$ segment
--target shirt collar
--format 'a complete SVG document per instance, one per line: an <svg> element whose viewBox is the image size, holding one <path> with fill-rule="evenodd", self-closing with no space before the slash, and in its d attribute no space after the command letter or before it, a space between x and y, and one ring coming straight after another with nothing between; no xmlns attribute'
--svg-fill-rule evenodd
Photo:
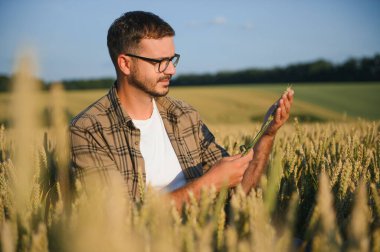
<svg viewBox="0 0 380 252"><path fill-rule="evenodd" d="M180 116L184 113L182 111L178 106L178 105L173 102L171 98L170 98L166 96L164 97L159 97L155 98L156 103L159 111L163 119L164 118L165 118L171 122L176 123L180 122L179 121Z"/></svg>
<svg viewBox="0 0 380 252"><path fill-rule="evenodd" d="M134 126L132 120L125 110L122 108L120 100L117 94L117 82L115 81L108 94L108 96L111 102L111 110L115 112L115 117L116 122L122 125ZM168 97L164 96L165 97L158 97L154 98L156 102L157 108L159 112L163 118L167 118L169 121L177 123L179 118L182 114L182 110Z"/></svg>
<svg viewBox="0 0 380 252"><path fill-rule="evenodd" d="M114 111L115 115L115 121L122 125L129 125L129 124L133 125L132 120L125 110L122 108L120 100L117 94L117 82L115 81L113 85L109 91L108 95L109 99L111 102L111 111Z"/></svg>

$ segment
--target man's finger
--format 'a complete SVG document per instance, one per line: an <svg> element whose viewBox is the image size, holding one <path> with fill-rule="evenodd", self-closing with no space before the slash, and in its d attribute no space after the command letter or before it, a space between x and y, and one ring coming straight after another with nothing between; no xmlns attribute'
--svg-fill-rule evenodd
<svg viewBox="0 0 380 252"><path fill-rule="evenodd" d="M284 106L287 113L291 112L290 111L290 106L291 108L290 101L288 99L284 99Z"/></svg>
<svg viewBox="0 0 380 252"><path fill-rule="evenodd" d="M240 158L233 160L233 162L237 162L239 165L239 166L248 164L253 158L253 148L251 148L246 155L245 155Z"/></svg>
<svg viewBox="0 0 380 252"><path fill-rule="evenodd" d="M253 154L254 152L252 147L247 153L246 155L241 158L245 158L244 159L249 161L253 158Z"/></svg>
<svg viewBox="0 0 380 252"><path fill-rule="evenodd" d="M288 113L286 107L285 102L284 100L282 105L283 105L281 108L281 114L282 118L281 119L287 118L286 117Z"/></svg>
<svg viewBox="0 0 380 252"><path fill-rule="evenodd" d="M280 100L279 108L278 106L277 112L281 111L280 112L280 119L279 117L280 121L283 114L283 112L285 109L284 104L284 100L282 97Z"/></svg>
<svg viewBox="0 0 380 252"><path fill-rule="evenodd" d="M240 158L242 155L243 154L240 153L230 156L224 158L224 160L228 161L232 161Z"/></svg>
<svg viewBox="0 0 380 252"><path fill-rule="evenodd" d="M279 107L276 112L276 114L274 120L276 124L280 123L281 119L281 114L282 110L281 107Z"/></svg>
<svg viewBox="0 0 380 252"><path fill-rule="evenodd" d="M294 90L290 90L287 95L289 100L290 105L292 105L294 96Z"/></svg>
<svg viewBox="0 0 380 252"><path fill-rule="evenodd" d="M280 125L283 123L284 119L286 116L286 111L287 110L283 109L281 111L281 118L279 124L280 122Z"/></svg>

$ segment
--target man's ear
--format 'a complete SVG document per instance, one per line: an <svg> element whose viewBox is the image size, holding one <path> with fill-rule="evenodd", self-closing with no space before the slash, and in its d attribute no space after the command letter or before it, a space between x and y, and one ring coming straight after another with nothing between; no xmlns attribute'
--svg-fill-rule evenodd
<svg viewBox="0 0 380 252"><path fill-rule="evenodd" d="M117 59L117 62L120 72L124 74L125 75L129 75L131 71L131 58L128 56L121 54L120 54Z"/></svg>

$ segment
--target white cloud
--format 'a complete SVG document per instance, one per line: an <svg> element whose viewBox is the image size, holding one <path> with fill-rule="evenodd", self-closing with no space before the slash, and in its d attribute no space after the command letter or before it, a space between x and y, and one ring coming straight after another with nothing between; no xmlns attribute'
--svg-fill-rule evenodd
<svg viewBox="0 0 380 252"><path fill-rule="evenodd" d="M245 23L235 23L235 24L228 22L226 18L222 16L218 16L208 21L192 20L187 22L186 25L189 27L199 27L213 25L220 26L224 25L228 25L232 28L236 28L248 30L253 30L255 26L254 25L253 23L249 21Z"/></svg>
<svg viewBox="0 0 380 252"><path fill-rule="evenodd" d="M221 16L217 17L216 17L210 21L211 24L218 25L223 25L227 23L227 21L225 17Z"/></svg>

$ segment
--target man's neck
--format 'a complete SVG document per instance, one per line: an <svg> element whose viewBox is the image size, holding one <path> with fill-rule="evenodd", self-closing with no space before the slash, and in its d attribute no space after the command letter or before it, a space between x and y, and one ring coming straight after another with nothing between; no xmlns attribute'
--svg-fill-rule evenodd
<svg viewBox="0 0 380 252"><path fill-rule="evenodd" d="M150 118L153 112L153 108L152 97L141 90L131 85L119 82L117 88L117 93L119 97L122 106L126 111L131 118L137 120L145 120Z"/></svg>

